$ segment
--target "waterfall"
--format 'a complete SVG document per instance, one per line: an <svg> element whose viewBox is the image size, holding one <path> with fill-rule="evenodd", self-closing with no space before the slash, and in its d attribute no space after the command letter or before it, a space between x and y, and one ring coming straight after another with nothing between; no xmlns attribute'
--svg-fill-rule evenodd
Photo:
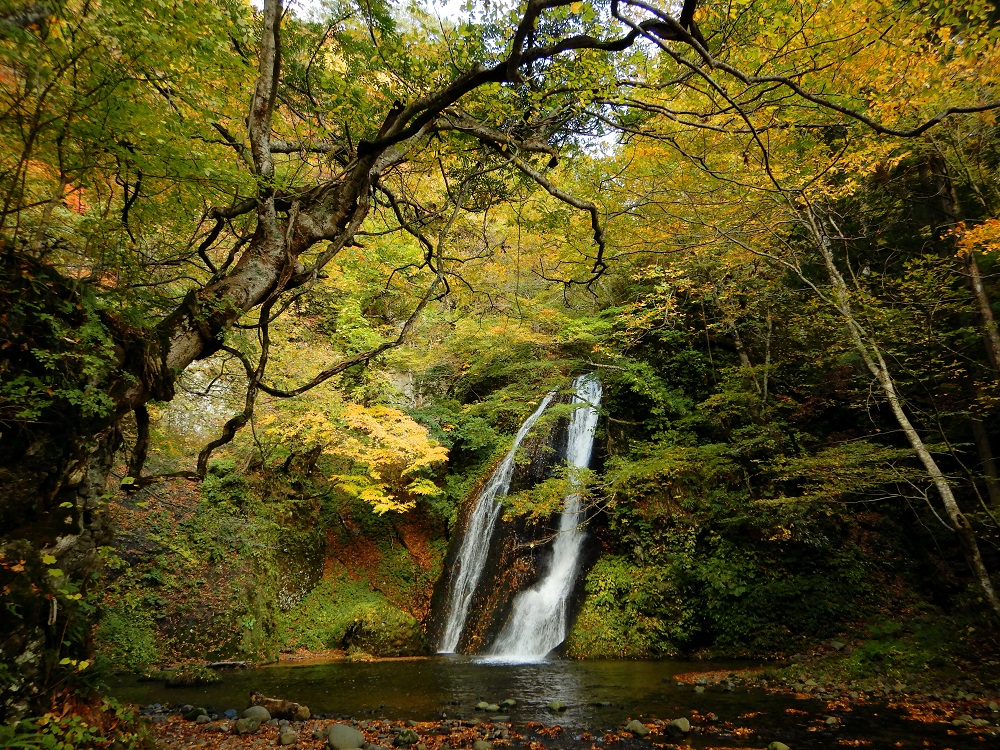
<svg viewBox="0 0 1000 750"><path fill-rule="evenodd" d="M462 634L472 599L486 563L493 531L502 506L499 500L507 494L513 474L515 458L518 447L555 395L554 391L545 396L535 412L523 423L516 436L512 447L493 474L480 494L470 517L455 563L456 568L453 574L447 601L447 619L438 649L438 653L454 653Z"/></svg>
<svg viewBox="0 0 1000 750"><path fill-rule="evenodd" d="M510 661L538 661L566 639L568 622L567 604L575 583L579 559L585 537L581 528L583 507L578 492L571 490L566 496L557 534L552 545L552 558L546 575L532 587L519 593L514 601L511 615L493 646L491 656ZM598 415L596 408L600 403L602 392L600 383L593 374L576 378L573 383L575 391L573 403L585 404L573 412L568 429L567 463L570 467L587 468L590 461Z"/></svg>

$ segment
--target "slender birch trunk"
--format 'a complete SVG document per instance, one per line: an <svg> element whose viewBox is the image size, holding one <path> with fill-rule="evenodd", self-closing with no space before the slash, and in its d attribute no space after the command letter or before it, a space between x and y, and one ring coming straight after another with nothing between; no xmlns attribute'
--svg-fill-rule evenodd
<svg viewBox="0 0 1000 750"><path fill-rule="evenodd" d="M950 522L959 539L964 555L981 593L996 615L1000 619L1000 603L982 558L974 531L959 507L950 484L907 415L889 369L879 347L866 333L853 312L850 302L849 288L836 266L828 237L818 224L815 216L810 212L807 223L821 253L828 279L833 291L833 303L844 320L853 344L877 382L902 432L933 483Z"/></svg>

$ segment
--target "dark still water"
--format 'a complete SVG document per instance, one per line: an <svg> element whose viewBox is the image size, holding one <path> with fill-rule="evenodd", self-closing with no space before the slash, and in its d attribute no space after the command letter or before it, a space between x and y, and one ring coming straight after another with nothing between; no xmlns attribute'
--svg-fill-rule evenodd
<svg viewBox="0 0 1000 750"><path fill-rule="evenodd" d="M473 708L478 701L497 703L511 697L518 705L504 712L516 726L533 720L549 726L559 723L566 731L559 745L574 746L573 737L588 731L599 737L609 731L618 732L629 717L644 720L717 715L711 724L695 720L696 725L711 726L709 733L688 739L692 747L764 747L773 740L782 740L797 750L812 748L873 747L968 748L989 746L990 739L948 732L953 727L942 722L923 724L903 720L899 713L880 706L856 706L852 709L831 712L821 701L766 694L757 690L726 691L721 686L709 686L700 694L690 685L678 686L673 677L684 672L738 669L746 664L730 663L650 661L574 661L554 660L532 664L497 664L462 656L438 656L426 658L365 663L331 662L281 665L221 674L224 682L217 685L179 690L126 677L112 686L112 694L124 701L144 705L155 703L189 703L217 710L246 708L251 691L307 704L314 713L339 717L426 721L490 717ZM561 701L567 709L555 715L546 707L553 701ZM841 722L833 731L823 724L831 714Z"/></svg>

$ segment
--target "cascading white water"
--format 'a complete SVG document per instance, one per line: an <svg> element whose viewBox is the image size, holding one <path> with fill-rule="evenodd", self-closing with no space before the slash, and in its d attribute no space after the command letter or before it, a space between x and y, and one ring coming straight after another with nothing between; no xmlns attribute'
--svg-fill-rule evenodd
<svg viewBox="0 0 1000 750"><path fill-rule="evenodd" d="M508 493L513 473L517 449L522 441L548 406L554 395L554 391L545 396L535 412L523 423L516 436L512 447L491 477L479 496L471 515L456 560L447 602L447 619L437 653L454 653L464 629L469 607L485 565L495 524L502 507L500 499Z"/></svg>
<svg viewBox="0 0 1000 750"><path fill-rule="evenodd" d="M490 656L508 661L528 662L540 660L566 639L567 631L567 604L575 582L579 559L585 537L581 524L583 510L579 493L572 489L566 496L558 532L552 546L552 559L546 575L532 587L519 593L514 601L511 615L493 646ZM586 404L573 412L568 429L567 463L570 467L587 468L591 457L602 389L599 380L592 374L574 379L575 396L574 403Z"/></svg>

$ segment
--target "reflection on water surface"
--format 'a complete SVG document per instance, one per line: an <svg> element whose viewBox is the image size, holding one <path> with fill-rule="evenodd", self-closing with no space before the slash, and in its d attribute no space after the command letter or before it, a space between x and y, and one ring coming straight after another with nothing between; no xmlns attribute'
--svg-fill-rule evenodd
<svg viewBox="0 0 1000 750"><path fill-rule="evenodd" d="M727 691L715 685L698 694L690 685L679 686L672 677L685 672L741 669L748 665L730 662L612 661L571 661L555 659L535 664L508 664L457 655L365 663L332 662L278 665L251 670L223 673L223 684L181 689L167 689L160 683L145 683L126 677L111 687L113 696L142 705L154 703L189 703L219 710L246 707L251 691L307 704L314 713L340 717L430 721L442 718L490 718L473 708L478 701L498 702L512 697L518 705L506 712L517 726L533 720L548 725L558 723L566 729L561 746L588 730L599 738L607 731L619 731L626 718L665 719L714 713L721 721L754 728L755 734L731 737L721 744L730 747L760 747L777 738L799 750L850 746L873 747L967 748L983 747L982 741L948 734L949 725L903 722L896 712L879 706L859 707L840 716L844 725L835 732L817 731L828 711L822 702L768 694L755 690ZM691 737L692 748L720 747L708 737ZM551 701L560 701L568 707L556 715L546 708Z"/></svg>

